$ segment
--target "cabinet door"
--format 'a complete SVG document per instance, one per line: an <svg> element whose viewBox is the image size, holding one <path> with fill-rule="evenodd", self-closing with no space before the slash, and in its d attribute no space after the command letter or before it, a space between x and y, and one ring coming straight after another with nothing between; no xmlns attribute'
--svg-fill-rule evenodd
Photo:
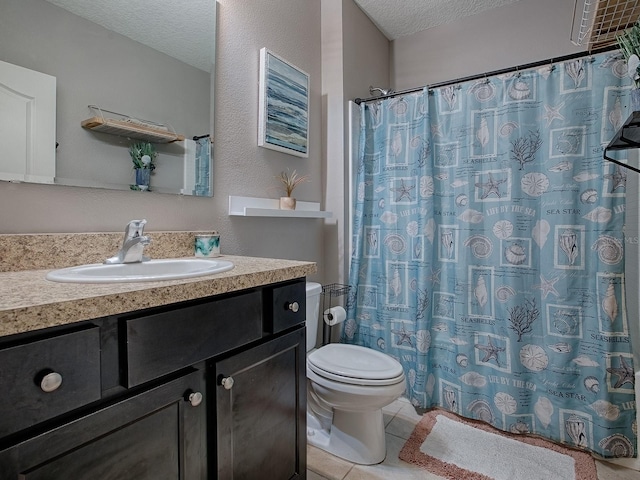
<svg viewBox="0 0 640 480"><path fill-rule="evenodd" d="M45 432L0 453L0 480L48 480L59 479L92 480L202 480L206 478L206 423L205 402L194 407L188 399L190 392L201 392L204 385L204 375L202 371L196 370L90 413Z"/></svg>
<svg viewBox="0 0 640 480"><path fill-rule="evenodd" d="M41 183L53 183L55 174L56 124L56 78L52 76L0 61L0 180L16 180Z"/></svg>
<svg viewBox="0 0 640 480"><path fill-rule="evenodd" d="M274 480L306 477L306 410L305 329L302 328L251 349L215 363L215 378L207 383L216 389L217 453L216 473L212 460L209 460L212 471L210 478L243 480L247 479L268 478Z"/></svg>

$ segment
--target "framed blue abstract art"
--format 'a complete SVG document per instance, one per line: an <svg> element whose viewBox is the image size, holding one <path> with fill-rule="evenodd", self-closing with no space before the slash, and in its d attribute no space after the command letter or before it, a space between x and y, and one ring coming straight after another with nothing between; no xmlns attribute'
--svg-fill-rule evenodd
<svg viewBox="0 0 640 480"><path fill-rule="evenodd" d="M263 47L260 51L260 73L259 110L258 145L267 148L302 157L308 157L309 84L309 77L307 73Z"/></svg>

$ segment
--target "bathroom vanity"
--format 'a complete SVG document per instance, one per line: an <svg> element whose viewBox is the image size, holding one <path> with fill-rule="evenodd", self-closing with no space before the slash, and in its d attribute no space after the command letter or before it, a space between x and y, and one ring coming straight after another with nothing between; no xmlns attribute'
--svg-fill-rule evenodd
<svg viewBox="0 0 640 480"><path fill-rule="evenodd" d="M0 480L75 479L199 479L266 478L306 478L305 276L316 271L314 263L228 257L236 265L233 271L197 279L143 284L95 285L56 284L42 279L46 270L0 273L0 410ZM19 282L28 287L32 300L8 300L20 289Z"/></svg>

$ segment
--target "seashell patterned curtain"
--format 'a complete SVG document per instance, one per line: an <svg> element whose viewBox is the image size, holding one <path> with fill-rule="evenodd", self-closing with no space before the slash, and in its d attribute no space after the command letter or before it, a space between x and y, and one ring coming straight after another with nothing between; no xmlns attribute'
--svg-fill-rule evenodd
<svg viewBox="0 0 640 480"><path fill-rule="evenodd" d="M342 341L367 346L399 359L408 378L406 395L416 407L442 407L463 416L483 420L507 432L535 434L607 457L636 456L637 438L634 369L625 304L624 273L624 226L626 174L623 168L602 159L602 150L627 117L630 91L624 61L615 52L580 58L563 63L362 104L359 160L353 214L354 233L350 279L352 289Z"/></svg>

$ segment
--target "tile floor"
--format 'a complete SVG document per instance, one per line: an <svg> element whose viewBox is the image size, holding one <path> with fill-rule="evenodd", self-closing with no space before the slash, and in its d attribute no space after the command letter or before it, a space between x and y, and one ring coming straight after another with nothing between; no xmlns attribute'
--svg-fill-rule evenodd
<svg viewBox="0 0 640 480"><path fill-rule="evenodd" d="M358 480L362 479L371 480L442 480L442 477L429 473L417 466L401 461L398 457L398 453L412 432L420 417L406 399L402 398L383 409L386 427L387 457L383 463L372 466L356 465L331 455L315 447L308 446L307 450L308 454L307 461L308 466L307 475L308 480ZM599 480L640 480L640 472L609 463L596 461Z"/></svg>

